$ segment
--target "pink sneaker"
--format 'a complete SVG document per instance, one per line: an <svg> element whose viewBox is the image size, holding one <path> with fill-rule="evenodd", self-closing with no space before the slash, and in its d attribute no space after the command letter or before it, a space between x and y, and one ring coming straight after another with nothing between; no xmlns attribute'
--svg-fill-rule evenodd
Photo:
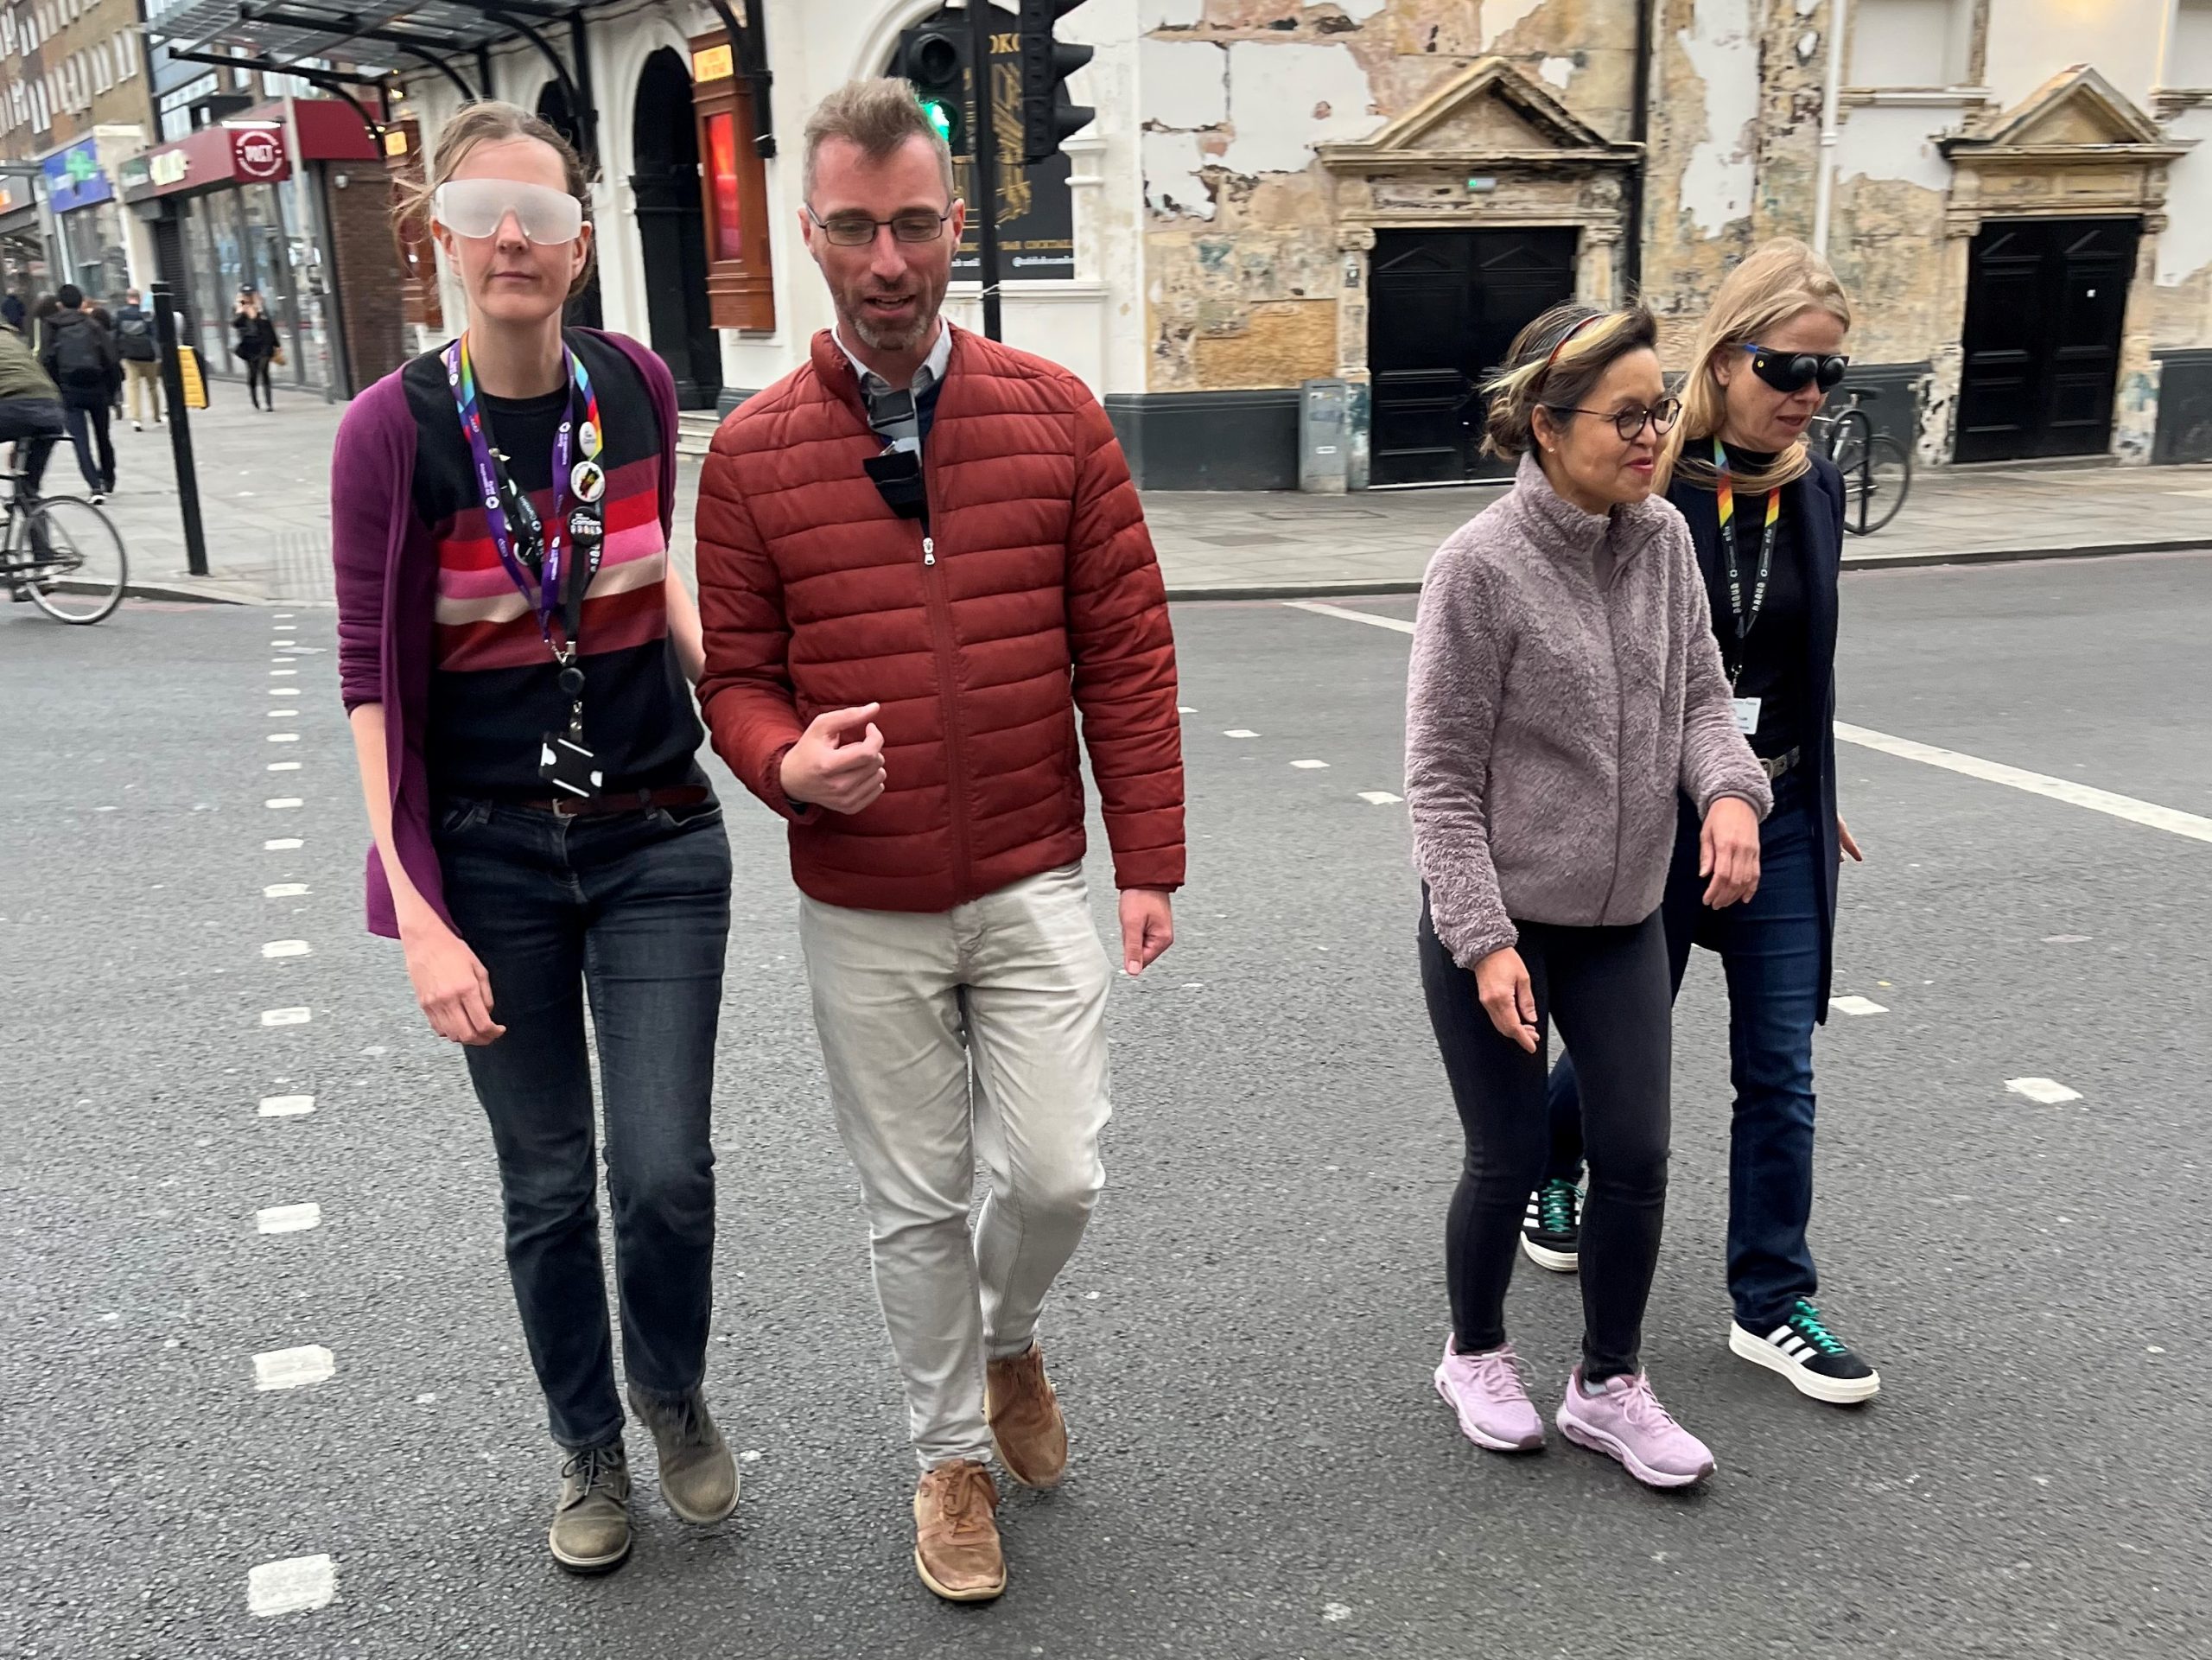
<svg viewBox="0 0 2212 1660"><path fill-rule="evenodd" d="M1580 1365L1572 1372L1556 1421L1560 1430L1570 1441L1618 1460L1641 1482L1656 1488L1668 1489L1691 1486L1714 1471L1715 1460L1706 1446L1676 1423L1657 1400L1644 1372L1608 1377L1594 1394L1585 1394Z"/></svg>
<svg viewBox="0 0 2212 1660"><path fill-rule="evenodd" d="M1460 1354L1448 1337L1446 1351L1433 1377L1438 1394L1454 1409L1464 1434L1479 1447L1497 1452L1517 1452L1539 1449L1545 1441L1542 1423L1528 1395L1511 1344L1477 1355Z"/></svg>

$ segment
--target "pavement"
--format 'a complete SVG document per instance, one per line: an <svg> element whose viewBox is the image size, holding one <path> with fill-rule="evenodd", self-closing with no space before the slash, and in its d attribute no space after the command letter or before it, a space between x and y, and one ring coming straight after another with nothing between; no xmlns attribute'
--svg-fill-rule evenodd
<svg viewBox="0 0 2212 1660"><path fill-rule="evenodd" d="M215 407L190 416L210 570L204 577L188 573L168 434L152 426L139 434L118 423L119 490L110 504L130 549L134 591L143 595L260 603L330 603L327 493L332 443L345 408L288 394L274 416L251 411L239 386L217 385ZM1290 493L1147 492L1144 502L1172 598L1254 598L1417 591L1427 560L1444 537L1497 496L1498 486L1310 495ZM1846 564L1870 568L2176 550L2212 544L2212 465L2148 467L2077 464L1923 471L1897 520L1874 536L1847 538ZM688 571L699 461L681 459L675 554ZM57 487L74 488L74 468L65 444L52 464Z"/></svg>
<svg viewBox="0 0 2212 1660"><path fill-rule="evenodd" d="M1727 1353L1722 1276L1728 1040L1716 966L1694 963L1676 1020L1673 1192L1644 1353L1660 1392L1720 1460L1702 1492L1662 1497L1571 1445L1510 1460L1468 1446L1429 1386L1446 1322L1440 1243L1460 1146L1419 988L1400 758L1408 596L1178 607L1192 858L1173 952L1112 1000L1116 1103L1102 1208L1048 1312L1045 1339L1074 1434L1069 1485L1006 1501L1011 1590L988 1608L940 1605L912 1573L905 1420L868 1279L864 1218L823 1096L779 827L721 774L735 868L730 983L719 1041L717 1308L709 1390L745 1475L737 1516L698 1531L667 1514L638 1434L639 1547L626 1568L589 1583L556 1572L543 1547L556 1471L504 1276L493 1156L459 1059L420 1020L395 949L359 929L362 815L325 611L134 602L90 630L0 610L0 964L10 1084L0 1114L2 1650L27 1660L586 1655L1459 1660L1461 1656L2055 1660L2207 1652L2212 1259L2202 1114L2212 1058L2212 554L1847 574L1841 657L1844 807L1869 859L1847 871L1835 989L1884 1012L1833 1019L1819 1038L1821 1301L1886 1380L1866 1409L1821 1408ZM1540 1403L1555 1402L1580 1325L1575 1282L1522 1268L1508 1309ZM313 1377L257 1390L255 1358L306 1348ZM256 1615L252 1587L289 1574L298 1606ZM1092 855L1096 920L1110 925L1108 871Z"/></svg>

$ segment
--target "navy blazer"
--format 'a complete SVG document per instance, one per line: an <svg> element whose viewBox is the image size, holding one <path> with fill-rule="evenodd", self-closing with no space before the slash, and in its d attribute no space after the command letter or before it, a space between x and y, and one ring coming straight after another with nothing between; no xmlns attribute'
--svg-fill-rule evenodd
<svg viewBox="0 0 2212 1660"><path fill-rule="evenodd" d="M1815 452L1811 472L1786 487L1783 502L1804 553L1809 618L1807 709L1818 712L1818 730L1807 733L1802 766L1816 806L1816 880L1819 885L1821 946L1818 1020L1826 1022L1833 979L1833 951L1840 849L1837 823L1834 661L1839 620L1839 582L1844 518L1844 482L1834 463ZM1709 576L1723 571L1716 495L1678 480L1669 487L1668 499L1681 512L1688 523L1700 565ZM1688 858L1698 858L1695 836L1688 842Z"/></svg>

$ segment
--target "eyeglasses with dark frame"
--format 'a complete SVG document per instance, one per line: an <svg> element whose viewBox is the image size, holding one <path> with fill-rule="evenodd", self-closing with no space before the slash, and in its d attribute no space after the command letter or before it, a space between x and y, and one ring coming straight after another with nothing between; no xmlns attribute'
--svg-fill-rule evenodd
<svg viewBox="0 0 2212 1660"><path fill-rule="evenodd" d="M833 245L847 247L867 246L874 242L879 230L887 226L899 242L918 244L937 241L953 211L952 207L935 215L925 210L906 210L880 221L860 213L840 213L825 220L808 204L804 211Z"/></svg>
<svg viewBox="0 0 2212 1660"><path fill-rule="evenodd" d="M1669 397L1655 406L1610 411L1573 406L1548 406L1556 413L1583 413L1610 419L1623 442L1631 442L1639 436L1647 423L1650 424L1656 436L1664 436L1680 417L1681 406L1679 398Z"/></svg>

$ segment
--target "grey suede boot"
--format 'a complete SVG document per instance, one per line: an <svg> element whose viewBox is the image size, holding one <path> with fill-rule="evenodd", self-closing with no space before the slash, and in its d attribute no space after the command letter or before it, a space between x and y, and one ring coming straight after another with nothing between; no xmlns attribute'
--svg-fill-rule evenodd
<svg viewBox="0 0 2212 1660"><path fill-rule="evenodd" d="M627 1391L631 1409L653 1435L658 1453L661 1491L670 1508L680 1519L695 1525L709 1525L727 1518L736 1508L739 1494L738 1475L732 1454L696 1390L674 1402L646 1396L632 1384Z"/></svg>
<svg viewBox="0 0 2212 1660"><path fill-rule="evenodd" d="M630 1481L624 1449L619 1441L606 1447L569 1453L562 1467L562 1487L556 1515L548 1536L552 1555L562 1568L578 1575L611 1573L626 1560L633 1541L629 1513Z"/></svg>

